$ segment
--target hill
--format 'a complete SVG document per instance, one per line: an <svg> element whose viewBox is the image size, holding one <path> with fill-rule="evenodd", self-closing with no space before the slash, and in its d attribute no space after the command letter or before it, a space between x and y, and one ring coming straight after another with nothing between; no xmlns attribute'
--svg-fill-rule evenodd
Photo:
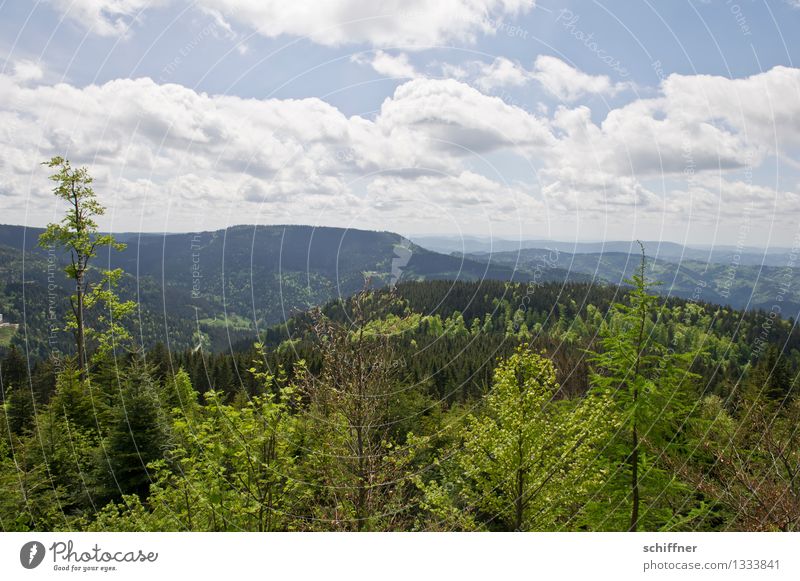
<svg viewBox="0 0 800 581"><path fill-rule="evenodd" d="M201 345L220 351L237 342L255 338L259 329L285 321L297 312L355 292L368 284L376 288L405 280L530 280L533 276L504 265L489 265L481 261L431 252L394 233L304 226L236 226L225 230L175 234L118 234L116 238L128 244L126 251L100 254L94 263L98 267L121 267L127 274L120 287L123 297L136 299L140 306L136 319L136 335L146 347L161 341L176 350ZM0 225L0 307L11 322L27 323L27 342L33 353L44 355L56 349L69 349L70 339L60 329L64 323L68 306L69 284L59 270L67 257L36 246L42 229ZM584 279L555 268L548 273L548 280Z"/></svg>
<svg viewBox="0 0 800 581"><path fill-rule="evenodd" d="M646 245L649 277L661 284L656 290L661 294L744 309L773 311L785 318L796 318L800 309L800 272L790 257L780 266L748 264L732 257L728 262L714 262L691 259L667 259L651 256L652 249ZM489 264L516 268L531 275L538 272L549 277L552 269L588 276L597 282L618 285L631 276L640 263L639 252L614 252L570 253L556 249L531 248L515 251L466 254L468 258Z"/></svg>

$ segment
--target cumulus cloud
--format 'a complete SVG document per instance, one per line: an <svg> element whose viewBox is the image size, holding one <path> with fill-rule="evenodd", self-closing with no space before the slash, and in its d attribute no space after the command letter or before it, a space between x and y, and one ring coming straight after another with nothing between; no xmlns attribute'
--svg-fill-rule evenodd
<svg viewBox="0 0 800 581"><path fill-rule="evenodd" d="M141 19L146 10L165 4L171 0L47 0L65 16L77 24L83 26L93 33L102 36L126 35L133 23Z"/></svg>
<svg viewBox="0 0 800 581"><path fill-rule="evenodd" d="M592 75L585 73L556 57L545 55L540 55L535 60L532 75L546 90L556 97L567 102L573 102L587 95L596 94L608 96L613 96L625 89L626 85L622 83L613 83L607 75Z"/></svg>
<svg viewBox="0 0 800 581"><path fill-rule="evenodd" d="M464 170L455 175L431 174L422 176L414 180L408 180L395 176L380 176L371 182L368 189L370 194L385 199L390 199L394 202L412 206L420 202L436 204L440 209L451 210L458 208L472 208L477 211L491 207L510 212L506 219L513 219L516 199L526 197L521 190L496 182L474 172Z"/></svg>
<svg viewBox="0 0 800 581"><path fill-rule="evenodd" d="M433 2L426 0L325 0L195 0L193 4L225 21L254 31L266 37L293 36L307 37L316 43L328 46L365 43L378 47L397 46L430 46L452 41L471 42L480 34L495 34L499 21L531 10L535 4L530 0L440 0ZM94 33L107 36L126 33L132 23L139 19L144 10L169 2L186 2L186 0L49 0L57 9L77 23L83 24Z"/></svg>
<svg viewBox="0 0 800 581"><path fill-rule="evenodd" d="M43 78L44 72L40 64L34 62L29 60L21 60L14 63L13 70L13 77L21 83L27 83L41 80Z"/></svg>
<svg viewBox="0 0 800 581"><path fill-rule="evenodd" d="M545 207L562 212L631 208L679 215L701 206L710 213L716 200L731 208L745 199L757 200L760 209L794 215L798 197L753 180L754 171L769 157L792 154L800 136L800 70L780 67L742 79L674 75L665 80L657 97L633 100L608 112L603 120L587 106L560 107L547 117L532 114L455 79L416 78L400 84L373 117L348 116L322 99L255 99L201 93L176 84L160 84L148 78L114 80L101 85L42 84L36 70L24 62L0 77L0 212L19 212L19 199L29 199L32 208L48 207L49 187L39 162L57 153L92 168L99 191L110 192L109 205L127 213L148 200L138 211L162 218L165 204L202 211L228 209L234 222L249 222L262 211L265 220L313 221L314 213L323 213L328 221L347 220L355 213L392 211L434 221L438 215L427 205L435 204L462 218L531 216ZM498 175L522 163L536 169L538 180L508 186ZM151 223L155 229L171 225Z"/></svg>
<svg viewBox="0 0 800 581"><path fill-rule="evenodd" d="M407 54L401 53L395 56L380 50L378 50L371 54L356 54L351 57L351 61L359 64L371 66L376 72L384 76L394 78L412 78L418 76L414 68L410 63Z"/></svg>
<svg viewBox="0 0 800 581"><path fill-rule="evenodd" d="M499 183L467 169L455 174L432 174L422 175L413 180L391 175L380 175L368 185L369 209L364 212L377 224L386 224L387 220L417 226L423 224L435 230L490 230L497 225L519 223L530 223L542 216L544 209L542 201L525 184L513 184Z"/></svg>
<svg viewBox="0 0 800 581"><path fill-rule="evenodd" d="M504 57L495 57L491 63L483 61L470 61L457 65L443 63L439 64L443 76L466 81L487 93L493 93L502 88L522 87L533 81L537 81L546 92L567 103L572 103L588 96L599 95L610 97L618 94L629 87L630 83L614 83L607 75L591 75L579 70L556 57L545 55L539 55L530 70L518 63Z"/></svg>
<svg viewBox="0 0 800 581"><path fill-rule="evenodd" d="M452 79L442 80L417 79L399 86L392 97L383 103L377 123L385 132L392 133L400 128L421 137L435 149L449 151L456 155L465 155L476 152L485 152L503 148L541 148L550 144L551 136L546 123L521 109L507 104L498 98L485 95L473 88Z"/></svg>
<svg viewBox="0 0 800 581"><path fill-rule="evenodd" d="M497 57L491 64L479 63L475 83L481 90L487 91L491 91L499 87L516 87L525 85L531 78L529 72L519 65L508 59L503 57Z"/></svg>
<svg viewBox="0 0 800 581"><path fill-rule="evenodd" d="M324 2L313 0L297 0L290 2L279 0L198 0L199 4L217 10L230 20L268 37L285 35L309 37L316 43L329 46L357 43L367 43L373 46L423 46L440 44L451 41L473 41L479 33L492 34L496 31L496 22L503 17L510 17L530 10L534 4L528 0L440 0L436 2L425 0L386 0L379 2L368 0L331 0Z"/></svg>
<svg viewBox="0 0 800 581"><path fill-rule="evenodd" d="M5 161L0 169L7 191L34 204L48 204L47 184L38 162L53 155L66 155L76 164L90 165L101 190L117 193L112 203L124 208L143 202L133 194L137 188L185 208L229 207L238 214L238 222L252 218L248 205L269 209L271 215L308 216L325 208L329 217L344 216L367 201L353 194L352 182L371 175L393 176L402 182L412 182L436 172L461 176L463 159L475 154L517 147L540 148L549 137L545 123L459 82L419 79L401 85L383 104L376 118L345 117L339 110L319 99L246 99L234 96L210 95L174 84L159 84L149 78L123 79L81 88L66 84L30 86L11 74L0 77L0 158ZM474 178L464 189L465 201L490 190L490 179L478 185ZM163 205L150 205L140 210L162 216Z"/></svg>
<svg viewBox="0 0 800 581"><path fill-rule="evenodd" d="M504 57L496 57L490 62L476 60L463 62L457 65L445 62L438 62L430 63L429 67L438 70L442 78L450 78L468 83L486 93L493 94L500 88L513 87L522 87L532 79L531 73L519 64Z"/></svg>

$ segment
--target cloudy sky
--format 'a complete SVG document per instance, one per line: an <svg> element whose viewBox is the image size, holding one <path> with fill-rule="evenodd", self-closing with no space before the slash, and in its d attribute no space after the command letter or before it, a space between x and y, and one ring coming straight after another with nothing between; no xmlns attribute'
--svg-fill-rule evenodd
<svg viewBox="0 0 800 581"><path fill-rule="evenodd" d="M617 1L497 0L0 0L0 222L41 226L58 215L41 161L57 154L89 167L109 212L102 226L115 231L197 231L239 224L299 223L390 230L406 234L454 234L570 240L630 239L636 237L694 243L790 246L800 243L800 7L798 0Z"/></svg>

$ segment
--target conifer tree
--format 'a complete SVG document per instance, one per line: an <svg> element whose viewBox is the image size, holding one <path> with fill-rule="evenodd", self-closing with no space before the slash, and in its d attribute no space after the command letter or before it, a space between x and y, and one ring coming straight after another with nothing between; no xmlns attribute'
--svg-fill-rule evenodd
<svg viewBox="0 0 800 581"><path fill-rule="evenodd" d="M609 448L621 456L622 461L616 473L617 477L627 474L629 492L623 496L631 507L627 530L638 531L642 518L642 493L643 477L655 482L653 489L659 498L666 497L666 488L674 483L671 476L660 471L653 461L675 444L674 436L687 417L692 385L698 376L689 370L699 353L695 352L680 353L659 340L659 327L663 326L666 315L658 303L659 298L648 291L652 286L645 277L646 259L644 249L640 242L642 253L639 271L627 282L633 287L627 294L627 302L613 305L609 324L602 327L599 342L600 350L590 355L595 369L591 379L593 388L614 399L618 416L623 423L623 428ZM670 519L661 515L661 520L665 522Z"/></svg>
<svg viewBox="0 0 800 581"><path fill-rule="evenodd" d="M603 467L598 461L598 446L611 429L608 401L598 393L575 401L559 399L555 370L552 362L525 345L497 366L491 390L484 398L485 413L479 416L468 415L465 428L455 436L455 447L446 463L443 482L417 480L426 496L424 503L434 515L455 527L529 531L557 530L574 522L593 489L599 485Z"/></svg>

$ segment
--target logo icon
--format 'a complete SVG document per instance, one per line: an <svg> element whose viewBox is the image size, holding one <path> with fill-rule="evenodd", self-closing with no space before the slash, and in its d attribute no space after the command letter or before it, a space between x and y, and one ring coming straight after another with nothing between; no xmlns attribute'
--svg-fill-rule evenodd
<svg viewBox="0 0 800 581"><path fill-rule="evenodd" d="M23 545L20 551L20 561L23 567L27 569L33 569L40 565L45 556L45 548L43 544L37 541L30 541Z"/></svg>

